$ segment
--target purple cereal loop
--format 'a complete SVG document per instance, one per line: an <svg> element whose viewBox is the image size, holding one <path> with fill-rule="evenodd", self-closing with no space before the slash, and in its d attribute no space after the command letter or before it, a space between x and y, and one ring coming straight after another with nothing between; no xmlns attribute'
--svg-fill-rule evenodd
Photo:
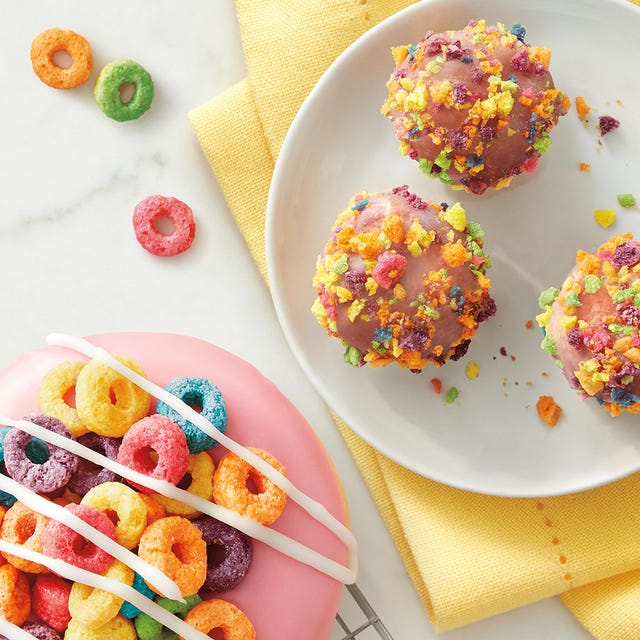
<svg viewBox="0 0 640 640"><path fill-rule="evenodd" d="M42 464L31 461L26 452L26 448L33 436L17 428L13 428L6 436L4 440L4 461L7 472L12 478L26 487L37 493L49 494L65 487L72 475L77 469L79 461L77 456L65 450L45 442L50 457ZM75 440L63 422L53 417L39 414L27 416L25 419L54 433Z"/></svg>
<svg viewBox="0 0 640 640"><path fill-rule="evenodd" d="M616 119L611 116L607 115L599 116L599 125L600 135L603 136L612 131L616 129L620 126L620 122Z"/></svg>
<svg viewBox="0 0 640 640"><path fill-rule="evenodd" d="M52 628L45 624L33 621L25 623L22 628L26 631L40 640L62 640L62 635Z"/></svg>
<svg viewBox="0 0 640 640"><path fill-rule="evenodd" d="M211 517L203 517L192 522L200 530L207 547L207 576L202 590L209 593L219 593L235 587L244 577L248 571L252 556L252 542L248 536L232 527ZM224 556L221 561L216 561L215 547L222 549Z"/></svg>
<svg viewBox="0 0 640 640"><path fill-rule="evenodd" d="M119 476L112 471L106 468L98 467L84 458L80 458L77 469L71 477L68 483L68 488L73 492L81 496L83 496L91 489L99 484L119 481ZM94 451L103 455L112 460L116 461L121 440L117 438L112 438L91 433L78 437L77 442Z"/></svg>

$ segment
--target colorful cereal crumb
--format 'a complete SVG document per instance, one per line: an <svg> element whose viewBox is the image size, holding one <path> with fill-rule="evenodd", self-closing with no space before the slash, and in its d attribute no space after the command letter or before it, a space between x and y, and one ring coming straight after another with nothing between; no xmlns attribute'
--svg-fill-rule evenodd
<svg viewBox="0 0 640 640"><path fill-rule="evenodd" d="M620 206L624 208L630 208L636 206L636 200L634 196L630 193L621 194L617 195L617 200Z"/></svg>
<svg viewBox="0 0 640 640"><path fill-rule="evenodd" d="M579 164L579 168L581 172L590 172L591 167L589 163L582 162Z"/></svg>
<svg viewBox="0 0 640 640"><path fill-rule="evenodd" d="M611 116L607 115L599 116L599 125L600 135L603 136L612 131L616 129L620 126L620 122L616 119Z"/></svg>
<svg viewBox="0 0 640 640"><path fill-rule="evenodd" d="M556 404L555 399L551 396L546 396L544 395L539 397L536 408L539 415L545 423L551 427L554 427L557 423L562 410L560 406Z"/></svg>
<svg viewBox="0 0 640 640"><path fill-rule="evenodd" d="M473 361L469 361L466 366L466 371L465 369L466 376L470 379L474 379L478 377L479 373L479 368L477 364Z"/></svg>
<svg viewBox="0 0 640 640"><path fill-rule="evenodd" d="M614 209L596 209L593 214L595 220L598 224L604 228L608 227L615 222L616 216Z"/></svg>
<svg viewBox="0 0 640 640"><path fill-rule="evenodd" d="M459 390L455 387L451 387L447 392L445 396L445 401L447 404L451 404L458 398L459 394Z"/></svg>
<svg viewBox="0 0 640 640"><path fill-rule="evenodd" d="M439 378L435 377L433 378L432 378L430 382L435 393L437 394L441 394L442 390L442 382Z"/></svg>
<svg viewBox="0 0 640 640"><path fill-rule="evenodd" d="M590 106L587 104L582 96L577 96L575 99L575 104L578 116L581 121L584 121L587 117L587 116L590 111Z"/></svg>
<svg viewBox="0 0 640 640"><path fill-rule="evenodd" d="M531 329L533 326L533 321L530 319L526 321L525 326L526 329Z"/></svg>

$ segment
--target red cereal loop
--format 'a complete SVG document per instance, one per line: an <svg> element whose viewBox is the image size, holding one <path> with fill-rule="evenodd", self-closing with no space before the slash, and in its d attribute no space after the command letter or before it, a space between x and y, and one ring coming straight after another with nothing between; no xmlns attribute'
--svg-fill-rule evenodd
<svg viewBox="0 0 640 640"><path fill-rule="evenodd" d="M42 545L43 533L48 521L47 517L32 510L20 502L16 502L4 515L0 529L0 537L5 541L20 545L33 551L42 552ZM40 564L3 552L2 555L13 565L22 571L29 573L48 573L49 569Z"/></svg>
<svg viewBox="0 0 640 640"><path fill-rule="evenodd" d="M54 574L41 574L36 577L32 591L32 606L34 611L43 622L57 631L62 632L66 629L71 617L69 610L69 599L71 588L71 583Z"/></svg>
<svg viewBox="0 0 640 640"><path fill-rule="evenodd" d="M136 205L133 216L133 225L136 237L141 246L151 253L158 256L172 256L183 252L190 247L195 235L195 224L191 208L185 203L173 197L158 195L153 195L146 198ZM156 223L163 219L167 219L173 224L173 232L166 234L157 228Z"/></svg>
<svg viewBox="0 0 640 640"><path fill-rule="evenodd" d="M133 424L123 437L117 456L117 461L131 469L153 478L164 480L175 485L182 479L189 465L189 454L186 436L180 427L165 416L155 414L143 418ZM148 488L133 482L128 483L145 494L151 492Z"/></svg>
<svg viewBox="0 0 640 640"><path fill-rule="evenodd" d="M93 60L89 44L84 37L70 30L63 30L56 28L51 28L41 33L33 40L30 55L34 71L41 81L51 87L58 89L70 89L79 86L88 80L92 70ZM62 67L55 62L54 55L61 50L68 53L72 59L70 68Z"/></svg>
<svg viewBox="0 0 640 640"><path fill-rule="evenodd" d="M207 549L200 530L187 519L179 516L171 516L157 520L148 526L141 538L138 549L139 557L159 569L177 584L183 596L188 596L197 593L204 583L206 578L207 564ZM149 583L150 588L157 592Z"/></svg>
<svg viewBox="0 0 640 640"><path fill-rule="evenodd" d="M26 575L11 564L5 564L0 567L0 615L17 626L22 626L29 616L31 608L31 599L29 583Z"/></svg>
<svg viewBox="0 0 640 640"><path fill-rule="evenodd" d="M214 475L213 497L216 503L222 506L254 519L265 525L270 525L281 515L286 503L286 493L236 454L229 452L220 461ZM246 447L267 462L278 471L284 475L285 469L279 460L264 450L252 447ZM251 480L255 486L257 493L252 492L246 484Z"/></svg>
<svg viewBox="0 0 640 640"><path fill-rule="evenodd" d="M217 628L222 629L225 640L255 640L256 636L255 628L245 613L233 604L225 600L219 599L211 599L200 603L190 610L184 620L197 630L205 634ZM180 640L185 640L182 636Z"/></svg>

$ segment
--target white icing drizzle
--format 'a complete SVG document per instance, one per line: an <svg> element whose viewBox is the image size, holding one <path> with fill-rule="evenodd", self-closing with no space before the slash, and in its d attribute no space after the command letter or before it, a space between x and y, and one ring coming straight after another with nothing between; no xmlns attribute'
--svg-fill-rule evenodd
<svg viewBox="0 0 640 640"><path fill-rule="evenodd" d="M338 563L278 532L263 526L256 522L177 488L169 483L163 482L165 490L159 492L181 501L203 512L213 516L270 545L285 554L315 568L345 584L355 583L357 572L357 543L351 531L331 514L326 507L295 487L291 481L261 458L215 428L207 419L174 395L124 365L108 352L84 339L55 333L47 336L47 344L68 348L107 365L156 398L162 401L267 477L316 520L327 528L345 544L347 551L347 566ZM138 473L145 481L133 480L158 491L148 483L150 478ZM212 506L218 511L225 516L211 514ZM229 520L239 521L240 527ZM127 475L118 471L119 474L130 479Z"/></svg>
<svg viewBox="0 0 640 640"><path fill-rule="evenodd" d="M159 590L166 597L184 602L178 585L156 567L148 563L134 553L122 546L87 523L75 514L59 505L38 495L18 482L7 476L0 474L0 488L14 496L21 502L31 509L47 517L61 522L131 568Z"/></svg>
<svg viewBox="0 0 640 640"><path fill-rule="evenodd" d="M181 489L166 481L150 477L129 468L75 441L48 430L34 423L24 420L16 420L0 414L0 422L22 430L49 443L83 457L97 465L102 466L127 479L168 497L186 504L229 525L266 544L286 555L312 567L347 585L356 580L351 570L287 536L252 519Z"/></svg>
<svg viewBox="0 0 640 640"><path fill-rule="evenodd" d="M112 593L131 603L136 607L179 635L190 640L211 640L209 636L202 633L133 588L119 581L87 571L63 561L55 559L13 543L0 539L0 551L8 553L46 566L55 573L67 579L84 584L91 587ZM31 639L32 635L28 634L24 637Z"/></svg>

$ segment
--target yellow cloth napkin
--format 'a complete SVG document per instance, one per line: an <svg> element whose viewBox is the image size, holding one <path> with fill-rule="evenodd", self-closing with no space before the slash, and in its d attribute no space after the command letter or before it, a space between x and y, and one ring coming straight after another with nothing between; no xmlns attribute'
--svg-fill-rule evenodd
<svg viewBox="0 0 640 640"><path fill-rule="evenodd" d="M640 559L640 473L608 486L573 495L540 499L512 499L478 495L444 486L408 471L373 450L334 416L384 519L436 630L445 631L558 593L580 621L598 640L637 640L640 636ZM313 85L336 56L368 28L412 2L405 0L235 0L249 78L190 113L192 125L241 230L265 279L264 215L274 162L292 119Z"/></svg>

